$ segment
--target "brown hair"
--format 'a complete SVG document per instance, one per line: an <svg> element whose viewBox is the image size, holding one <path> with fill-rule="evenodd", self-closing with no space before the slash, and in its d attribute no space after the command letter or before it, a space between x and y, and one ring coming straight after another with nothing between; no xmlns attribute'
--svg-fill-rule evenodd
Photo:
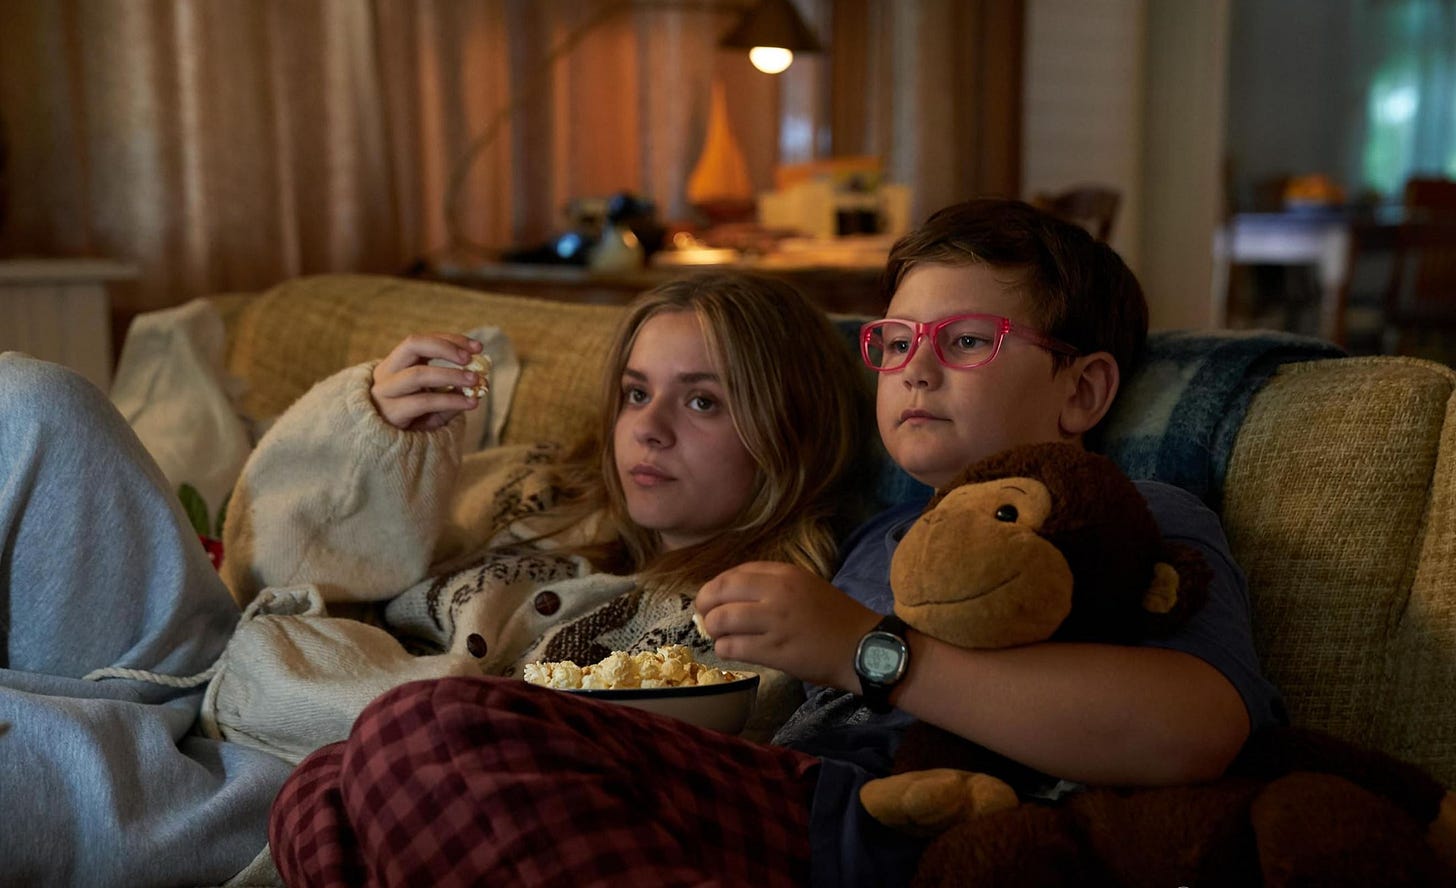
<svg viewBox="0 0 1456 888"><path fill-rule="evenodd" d="M1033 317L1028 320L1050 336L1076 347L1083 354L1101 351L1111 353L1125 379L1142 356L1148 329L1148 309L1140 284L1117 253L1077 225L1059 219L1022 201L981 197L938 210L893 246L886 269L884 300L888 302L910 270L921 264L961 265L983 263L1020 274L1019 288L1028 300ZM1053 354L1056 369L1066 366L1073 359Z"/></svg>
<svg viewBox="0 0 1456 888"><path fill-rule="evenodd" d="M851 351L824 314L787 283L767 277L737 273L709 273L671 281L646 292L633 303L617 329L603 378L600 415L594 440L576 451L575 471L566 466L563 473L578 513L593 511L603 515L617 542L586 556L601 569L642 573L651 581L696 587L730 566L755 559L795 563L828 578L834 568L838 537L863 516L874 441L871 405L864 378ZM734 428L759 469L752 496L729 528L707 541L680 550L662 551L660 536L632 522L616 470L613 433L622 402L621 377L638 331L648 319L662 312L696 313L724 388Z"/></svg>

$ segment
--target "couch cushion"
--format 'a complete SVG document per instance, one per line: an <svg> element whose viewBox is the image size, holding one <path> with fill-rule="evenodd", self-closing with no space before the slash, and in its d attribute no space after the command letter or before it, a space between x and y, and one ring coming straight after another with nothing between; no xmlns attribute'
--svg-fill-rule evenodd
<svg viewBox="0 0 1456 888"><path fill-rule="evenodd" d="M500 326L515 347L522 368L512 403L533 405L527 410L512 410L501 433L502 443L569 442L590 431L601 383L600 374L622 307L551 302L549 312L542 312L543 302L394 277L355 275L324 275L289 280L261 294L232 316L228 371L250 382L241 403L249 418L260 419L278 415L317 381L345 367L385 355L408 334L429 331L462 332L481 325Z"/></svg>
<svg viewBox="0 0 1456 888"><path fill-rule="evenodd" d="M1234 554L1250 578L1255 636L1267 675L1284 691L1294 723L1322 729L1427 766L1448 784L1456 782L1456 541L1456 493L1456 424L1451 421L1456 372L1429 362L1391 358L1352 358L1283 366L1254 400L1234 445L1225 491L1223 518Z"/></svg>

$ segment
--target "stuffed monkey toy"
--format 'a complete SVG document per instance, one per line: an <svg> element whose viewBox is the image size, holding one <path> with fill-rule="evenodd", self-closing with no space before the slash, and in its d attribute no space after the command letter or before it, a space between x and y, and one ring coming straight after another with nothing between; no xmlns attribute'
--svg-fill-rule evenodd
<svg viewBox="0 0 1456 888"><path fill-rule="evenodd" d="M1051 804L1021 802L1013 786L1030 786L1044 775L927 724L910 728L896 756L895 775L866 783L860 799L871 816L894 828L933 837L916 878L921 885L1452 885L1456 862L1456 798L1416 767L1316 732L1277 728L1252 737L1226 777L1208 784L1152 789L1085 789ZM1168 633L1186 621L1206 599L1210 573L1197 550L1165 542L1140 492L1110 460L1067 443L1016 447L973 465L935 495L897 548L890 567L896 614L920 632L966 647L999 648L1048 640L1124 643Z"/></svg>

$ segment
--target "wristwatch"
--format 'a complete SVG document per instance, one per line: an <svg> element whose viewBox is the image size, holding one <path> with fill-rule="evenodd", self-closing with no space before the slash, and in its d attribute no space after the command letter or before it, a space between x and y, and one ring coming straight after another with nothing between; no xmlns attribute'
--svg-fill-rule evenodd
<svg viewBox="0 0 1456 888"><path fill-rule="evenodd" d="M861 685L861 698L870 710L878 714L892 710L888 697L892 690L904 676L908 668L910 651L905 635L908 625L897 616L890 614L885 616L875 627L860 639L854 658L854 668Z"/></svg>

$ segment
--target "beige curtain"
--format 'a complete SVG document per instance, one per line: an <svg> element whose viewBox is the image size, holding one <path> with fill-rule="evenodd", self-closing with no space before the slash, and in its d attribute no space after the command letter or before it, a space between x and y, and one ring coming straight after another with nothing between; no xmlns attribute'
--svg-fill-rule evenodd
<svg viewBox="0 0 1456 888"><path fill-rule="evenodd" d="M830 87L823 105L828 111L835 153L876 155L884 158L889 180L911 187L913 219L920 219L942 206L978 195L1017 196L1021 189L1022 70L1024 53L1025 0L835 0L831 36L834 48Z"/></svg>
<svg viewBox="0 0 1456 888"><path fill-rule="evenodd" d="M103 256L131 261L142 270L138 285L119 294L118 318L214 292L258 289L295 275L331 271L398 272L422 257L438 259L450 252L451 177L470 148L479 148L457 191L461 237L489 247L530 244L560 229L567 200L628 190L653 199L662 219L686 219L685 185L702 146L714 78L724 83L730 120L755 186L769 188L775 165L838 153L881 152L894 178L913 186L918 212L978 190L1016 190L982 168L1017 140L1015 131L974 126L987 107L1019 108L1019 88L997 95L994 78L977 80L959 53L984 46L987 15L1020 21L1021 0L798 0L798 6L832 52L803 58L778 78L758 73L740 56L715 50L716 39L733 21L721 4L561 0L5 0L0 5L0 116L8 141L8 197L0 255ZM1019 31L998 51L1020 63ZM548 67L551 50L575 35L581 40ZM478 139L498 119L505 122L488 146ZM973 70L1005 61L979 55Z"/></svg>

